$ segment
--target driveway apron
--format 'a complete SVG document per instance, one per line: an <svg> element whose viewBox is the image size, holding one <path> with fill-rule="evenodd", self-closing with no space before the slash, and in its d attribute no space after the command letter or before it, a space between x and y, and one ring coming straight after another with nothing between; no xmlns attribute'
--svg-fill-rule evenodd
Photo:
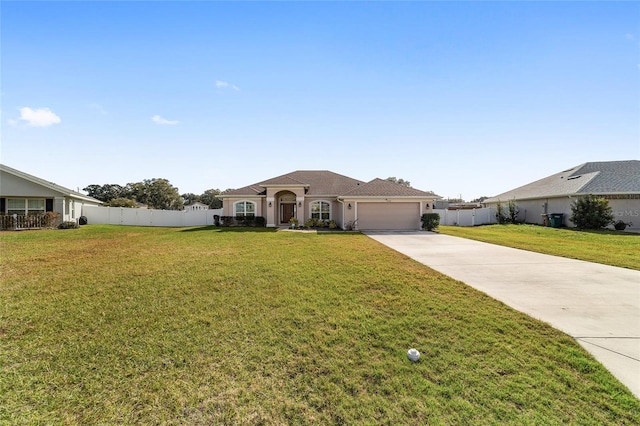
<svg viewBox="0 0 640 426"><path fill-rule="evenodd" d="M640 399L640 271L632 270L537 253L429 232L409 232L377 231L366 233L369 237L442 273L463 282L516 309L549 324L574 338Z"/></svg>

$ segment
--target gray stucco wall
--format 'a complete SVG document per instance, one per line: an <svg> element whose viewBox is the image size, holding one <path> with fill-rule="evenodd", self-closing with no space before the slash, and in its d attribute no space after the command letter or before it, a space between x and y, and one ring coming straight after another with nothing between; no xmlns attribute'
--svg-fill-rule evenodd
<svg viewBox="0 0 640 426"><path fill-rule="evenodd" d="M518 220L528 223L543 225L543 214L560 213L564 213L564 225L570 227L575 227L574 223L568 220L572 213L571 208L577 197L566 197L526 200L515 200L519 211ZM640 229L640 199L609 199L609 204L616 219L620 219L624 221L633 223L631 228L636 229ZM504 209L508 206L508 199L501 202ZM486 203L487 206L495 208L498 203Z"/></svg>
<svg viewBox="0 0 640 426"><path fill-rule="evenodd" d="M62 194L49 188L30 182L8 173L0 172L0 192L3 197L15 197L26 198L30 197L47 198L53 198Z"/></svg>

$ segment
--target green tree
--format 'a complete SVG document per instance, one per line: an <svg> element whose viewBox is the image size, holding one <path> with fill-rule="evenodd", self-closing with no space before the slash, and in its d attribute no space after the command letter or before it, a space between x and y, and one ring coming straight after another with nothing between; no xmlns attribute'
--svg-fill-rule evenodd
<svg viewBox="0 0 640 426"><path fill-rule="evenodd" d="M191 193L186 193L181 195L182 198L185 205L190 205L196 202L200 202L201 201L201 197L202 196Z"/></svg>
<svg viewBox="0 0 640 426"><path fill-rule="evenodd" d="M217 209L222 208L222 200L218 196L223 192L218 189L207 189L200 197L200 201L205 204L209 205L210 209Z"/></svg>
<svg viewBox="0 0 640 426"><path fill-rule="evenodd" d="M614 216L607 199L590 194L579 198L571 206L572 214L569 219L580 229L591 230L602 229L613 222Z"/></svg>
<svg viewBox="0 0 640 426"><path fill-rule="evenodd" d="M125 197L125 188L120 185L116 184L106 184L102 185L92 184L82 189L90 196L104 202L108 202L113 199L123 197Z"/></svg>
<svg viewBox="0 0 640 426"><path fill-rule="evenodd" d="M390 182L396 183L407 187L411 187L411 186L410 182L405 180L401 178L392 177L388 177L386 180Z"/></svg>
<svg viewBox="0 0 640 426"><path fill-rule="evenodd" d="M142 182L132 183L127 184L126 188L127 194L138 202L146 205L150 208L168 210L180 210L183 206L183 202L177 188L171 185L167 179L157 178L152 179L146 179Z"/></svg>
<svg viewBox="0 0 640 426"><path fill-rule="evenodd" d="M114 198L103 204L106 206L115 207L121 207L136 208L138 207L136 201L128 198Z"/></svg>
<svg viewBox="0 0 640 426"><path fill-rule="evenodd" d="M179 210L183 208L183 202L177 188L171 185L167 179L151 179L144 182L148 189L147 195L148 195L147 203L151 208L167 210Z"/></svg>
<svg viewBox="0 0 640 426"><path fill-rule="evenodd" d="M127 198L130 198L135 200L139 203L147 205L149 204L149 200L148 189L147 185L143 182L137 182L135 183L128 183L125 188L124 192L127 194Z"/></svg>

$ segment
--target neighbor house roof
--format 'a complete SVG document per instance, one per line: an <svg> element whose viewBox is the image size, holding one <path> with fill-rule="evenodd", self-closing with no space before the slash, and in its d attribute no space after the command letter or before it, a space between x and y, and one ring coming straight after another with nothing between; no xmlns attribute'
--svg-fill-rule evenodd
<svg viewBox="0 0 640 426"><path fill-rule="evenodd" d="M45 180L37 177L2 164L0 164L0 170L1 172L10 174L53 191L57 192L64 196L78 199L95 203L103 203L101 201L81 193ZM18 196L21 194L13 194L12 195ZM1 181L0 186L1 188Z"/></svg>
<svg viewBox="0 0 640 426"><path fill-rule="evenodd" d="M514 199L521 200L587 194L601 195L610 194L640 194L640 160L628 160L626 161L594 162L588 162L528 184L503 193L485 200L485 203Z"/></svg>
<svg viewBox="0 0 640 426"><path fill-rule="evenodd" d="M380 179L376 179L366 182L358 180L326 170L299 170L225 193L221 196L266 196L266 188L276 186L302 186L307 189L306 196L333 196L337 197L346 196L385 196L390 197L394 196L409 197L439 197L433 193L422 191Z"/></svg>

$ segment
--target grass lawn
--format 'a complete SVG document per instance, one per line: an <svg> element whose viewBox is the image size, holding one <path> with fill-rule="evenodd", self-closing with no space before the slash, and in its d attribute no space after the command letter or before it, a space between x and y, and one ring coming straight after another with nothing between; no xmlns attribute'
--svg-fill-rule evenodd
<svg viewBox="0 0 640 426"><path fill-rule="evenodd" d="M439 233L446 234L516 248L570 258L632 269L640 270L640 234L628 233L617 231L579 231L575 229L563 228L555 228L532 225L488 225L475 227L440 226Z"/></svg>
<svg viewBox="0 0 640 426"><path fill-rule="evenodd" d="M0 233L0 424L545 424L640 424L640 402L570 337L387 248L361 234L322 234L204 228L170 229L88 225L80 229ZM405 353L413 346L423 352L419 363L412 364Z"/></svg>

